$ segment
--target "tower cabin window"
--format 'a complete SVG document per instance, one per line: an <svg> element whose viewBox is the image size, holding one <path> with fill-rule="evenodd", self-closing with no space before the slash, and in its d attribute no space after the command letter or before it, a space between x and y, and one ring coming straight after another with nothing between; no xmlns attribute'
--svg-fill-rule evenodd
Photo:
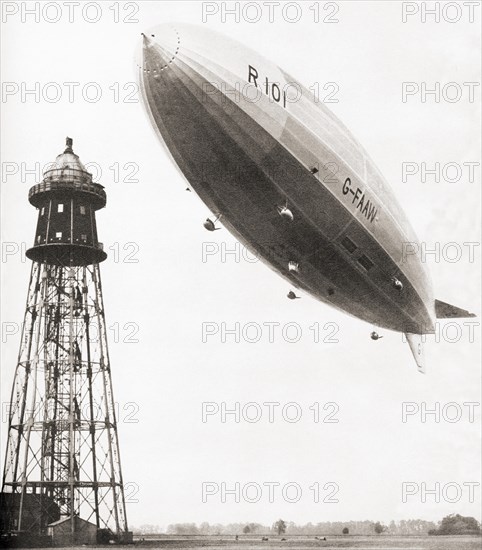
<svg viewBox="0 0 482 550"><path fill-rule="evenodd" d="M58 212L60 213L64 212L64 205L60 203L58 205Z"/></svg>
<svg viewBox="0 0 482 550"><path fill-rule="evenodd" d="M374 266L374 263L365 255L363 255L358 258L358 262L368 271Z"/></svg>
<svg viewBox="0 0 482 550"><path fill-rule="evenodd" d="M86 213L86 209L84 205L80 205L79 210L80 208L80 213L81 215L85 215Z"/></svg>
<svg viewBox="0 0 482 550"><path fill-rule="evenodd" d="M45 207L43 207L42 206L40 215L43 216L45 212Z"/></svg>
<svg viewBox="0 0 482 550"><path fill-rule="evenodd" d="M81 234L81 240L84 242L88 241L87 240L87 235L83 234Z"/></svg>
<svg viewBox="0 0 482 550"><path fill-rule="evenodd" d="M61 239L62 237L62 232L56 232L56 238Z"/></svg>

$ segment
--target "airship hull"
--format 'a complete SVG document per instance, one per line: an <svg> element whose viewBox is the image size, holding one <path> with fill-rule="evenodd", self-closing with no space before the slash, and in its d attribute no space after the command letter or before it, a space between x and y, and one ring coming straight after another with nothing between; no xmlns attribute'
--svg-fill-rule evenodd
<svg viewBox="0 0 482 550"><path fill-rule="evenodd" d="M434 303L427 271L415 255L404 255L405 244L418 242L387 184L366 154L346 128L297 81L247 48L217 35L215 42L194 26L157 27L145 35L139 61L138 72L145 105L151 121L175 162L197 194L230 232L284 278L323 302L375 325L402 332L420 333L433 331ZM288 208L293 217L279 215L283 207Z"/></svg>

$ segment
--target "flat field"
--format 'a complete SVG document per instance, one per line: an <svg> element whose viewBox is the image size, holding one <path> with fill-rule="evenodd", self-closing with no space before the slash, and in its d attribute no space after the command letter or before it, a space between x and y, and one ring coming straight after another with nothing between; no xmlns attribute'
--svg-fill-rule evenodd
<svg viewBox="0 0 482 550"><path fill-rule="evenodd" d="M268 537L268 541L262 541L260 537L244 537L240 536L238 541L229 536L181 537L144 537L143 542L135 537L136 547L145 547L151 549L199 549L222 548L226 550L275 550L286 548L290 550L311 550L317 548L327 550L334 550L340 548L352 548L360 550L369 550L373 549L384 550L482 550L482 538L473 536L353 536L326 536L326 540L321 540L322 536L317 539L313 537L290 537L286 534L284 542L280 537Z"/></svg>

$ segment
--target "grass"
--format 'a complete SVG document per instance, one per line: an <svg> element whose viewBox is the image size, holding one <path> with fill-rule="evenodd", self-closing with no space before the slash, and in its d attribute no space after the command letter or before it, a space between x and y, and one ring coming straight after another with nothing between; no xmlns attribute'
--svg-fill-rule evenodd
<svg viewBox="0 0 482 550"><path fill-rule="evenodd" d="M226 550L270 550L287 548L289 550L309 550L317 548L328 550L342 548L351 548L362 550L376 549L381 550L482 550L482 538L475 536L352 536L326 536L326 541L317 539L313 536L301 536L291 537L287 534L283 537L268 536L269 541L262 541L260 536L240 537L236 542L234 536L214 536L194 537L164 536L155 537L144 537L144 541L140 542L135 536L136 546L149 548L190 549L206 549L222 547ZM281 538L287 538L283 542Z"/></svg>

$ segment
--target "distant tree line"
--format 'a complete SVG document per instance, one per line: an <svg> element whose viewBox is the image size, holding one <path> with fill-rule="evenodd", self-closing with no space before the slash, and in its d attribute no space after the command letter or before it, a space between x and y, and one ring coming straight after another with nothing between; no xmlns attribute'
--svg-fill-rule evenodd
<svg viewBox="0 0 482 550"><path fill-rule="evenodd" d="M198 526L193 523L182 523L170 524L167 529L167 534L178 535L219 535L254 534L265 535L273 533L272 529L268 526L264 526L258 523L242 523L220 524L211 524L204 522Z"/></svg>
<svg viewBox="0 0 482 550"><path fill-rule="evenodd" d="M444 517L438 527L429 531L429 535L482 535L480 523L473 517L465 517L458 514L454 514Z"/></svg>
<svg viewBox="0 0 482 550"><path fill-rule="evenodd" d="M396 522L392 520L388 525L382 523L368 520L360 521L330 522L310 523L303 525L297 525L291 522L287 524L286 534L313 535L341 535L339 534L362 535L387 534L394 535L410 535L427 534L429 530L437 528L437 524L433 522L417 519L403 520Z"/></svg>
<svg viewBox="0 0 482 550"><path fill-rule="evenodd" d="M311 536L338 535L429 535L481 534L481 526L475 518L456 515L447 516L438 523L417 519L392 521L387 525L380 522L369 521L323 522L300 525L280 519L270 526L254 523L211 524L204 522L198 525L194 523L178 523L169 525L166 534L173 535L210 535L214 536L257 535L261 536L274 535L307 535ZM133 529L136 535L160 534L159 526L147 524Z"/></svg>
<svg viewBox="0 0 482 550"><path fill-rule="evenodd" d="M134 534L137 535L142 535L157 534L161 533L159 525L148 524L144 524L139 527L136 527L132 528Z"/></svg>

